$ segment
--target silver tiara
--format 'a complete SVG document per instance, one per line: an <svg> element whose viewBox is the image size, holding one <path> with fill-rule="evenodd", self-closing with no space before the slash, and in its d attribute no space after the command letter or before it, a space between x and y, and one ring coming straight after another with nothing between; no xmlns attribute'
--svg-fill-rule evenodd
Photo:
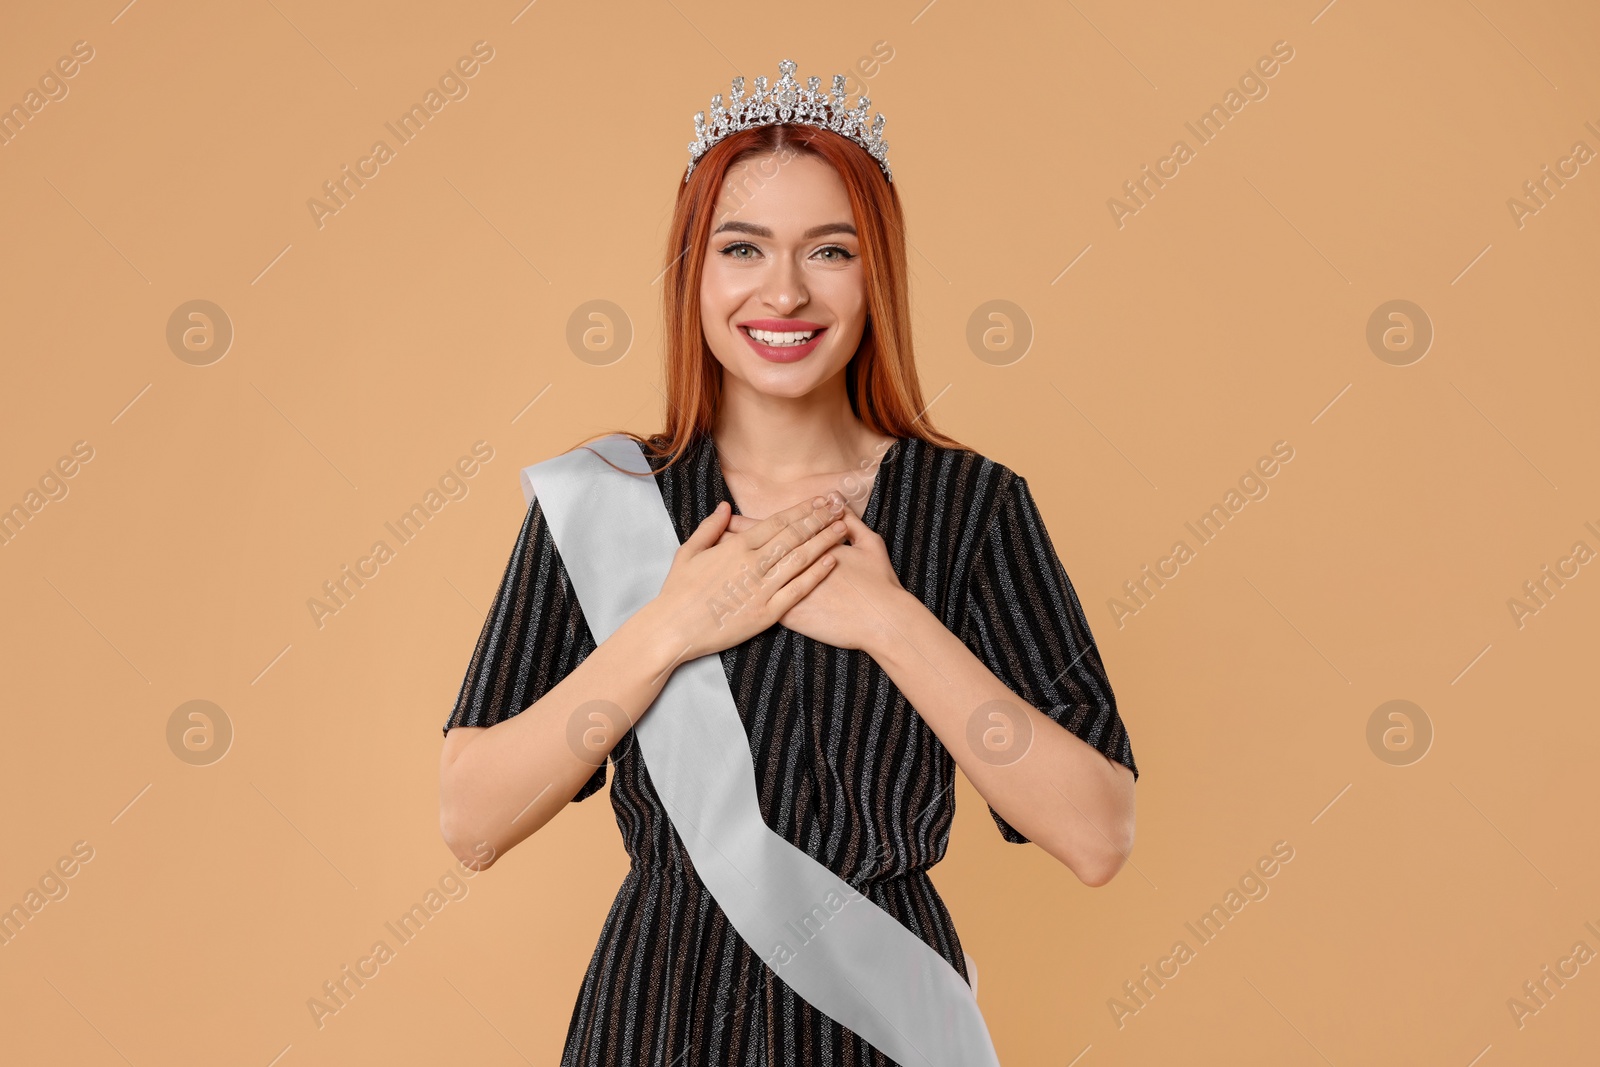
<svg viewBox="0 0 1600 1067"><path fill-rule="evenodd" d="M695 140L688 145L691 161L685 175L686 183L698 160L714 145L733 132L776 123L801 123L831 130L854 141L876 159L889 181L893 182L887 157L888 143L880 137L886 116L877 112L869 130L867 120L870 97L859 95L857 108L847 109L845 99L845 74L833 75L831 98L820 90L821 78L810 76L804 89L793 79L796 64L787 58L779 63L781 77L769 91L765 74L756 78L754 94L744 97L744 77L733 77L731 100L725 109L721 93L712 96L709 125L705 111L694 115Z"/></svg>

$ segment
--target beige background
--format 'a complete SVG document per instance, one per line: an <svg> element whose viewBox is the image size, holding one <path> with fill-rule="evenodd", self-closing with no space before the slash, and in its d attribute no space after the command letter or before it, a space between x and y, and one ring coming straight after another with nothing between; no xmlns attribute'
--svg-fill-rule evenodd
<svg viewBox="0 0 1600 1067"><path fill-rule="evenodd" d="M78 440L94 455L0 552L6 730L0 904L18 903L79 840L94 854L0 954L8 1062L110 1064L555 1063L589 953L626 864L607 799L577 805L476 879L319 1030L306 1004L452 868L436 823L439 735L523 514L516 471L599 429L659 426L656 273L693 115L736 74L854 71L881 110L909 220L921 375L941 427L1029 478L1099 640L1142 771L1134 861L1108 886L1092 891L1037 848L1008 846L965 781L949 857L934 873L980 970L980 1001L1005 1064L1556 1064L1594 1062L1600 964L1592 961L1519 1027L1507 1002L1582 942L1600 952L1593 671L1600 565L1590 562L1520 628L1507 602L1581 542L1600 551L1594 319L1600 164L1590 162L1520 228L1506 202L1581 141L1600 151L1600 14L1581 3L1235 4L1157 13L1114 4L889 3L768 12L734 3L384 5L111 3L8 5L0 38L0 103L18 102L81 39L94 55L0 152L5 234L0 505L18 503ZM338 614L316 626L306 605L480 439L495 456ZM1281 439L1295 458L1142 609L1119 628L1106 605ZM306 205L480 39L494 58L321 229ZM1397 298L1420 305L1436 334L1423 359L1396 367L1368 348L1368 318ZM167 345L168 318L196 298L220 305L236 334L223 359L195 367ZM636 332L624 358L599 367L568 348L568 317L597 298L622 307ZM235 733L224 759L195 767L168 746L174 709L197 698L219 705ZM1434 735L1420 762L1385 763L1366 739L1375 708L1399 698L1419 706ZM1210 945L1185 930L1281 840L1295 855ZM1294 54L1209 145L1184 130L1280 40ZM968 320L989 300L1011 301L1032 325L1032 347L987 363L967 345ZM1196 156L1120 229L1106 203L1181 137ZM1182 938L1196 956L1119 1028L1107 1003Z"/></svg>

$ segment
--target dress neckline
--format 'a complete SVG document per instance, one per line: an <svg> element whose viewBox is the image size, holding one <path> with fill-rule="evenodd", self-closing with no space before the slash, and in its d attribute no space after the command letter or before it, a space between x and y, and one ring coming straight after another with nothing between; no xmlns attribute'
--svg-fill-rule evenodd
<svg viewBox="0 0 1600 1067"><path fill-rule="evenodd" d="M890 442L879 457L876 469L873 474L873 483L866 502L860 514L863 522L870 528L876 531L878 506L885 480L884 473L898 456L907 438L898 437ZM718 501L725 499L729 502L733 514L739 515L743 514L728 487L712 432L706 431L703 444L710 450L710 467L713 479L712 494Z"/></svg>

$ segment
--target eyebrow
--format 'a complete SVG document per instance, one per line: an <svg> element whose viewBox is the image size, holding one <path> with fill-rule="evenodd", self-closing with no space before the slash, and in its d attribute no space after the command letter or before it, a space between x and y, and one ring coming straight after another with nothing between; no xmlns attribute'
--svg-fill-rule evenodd
<svg viewBox="0 0 1600 1067"><path fill-rule="evenodd" d="M751 235L769 238L773 237L773 231L768 227L756 224L734 220L730 220L723 223L714 230L712 235L727 231L743 232ZM846 222L834 222L817 225L808 229L801 235L801 239L805 240L831 233L846 233L856 237L857 232L853 224Z"/></svg>

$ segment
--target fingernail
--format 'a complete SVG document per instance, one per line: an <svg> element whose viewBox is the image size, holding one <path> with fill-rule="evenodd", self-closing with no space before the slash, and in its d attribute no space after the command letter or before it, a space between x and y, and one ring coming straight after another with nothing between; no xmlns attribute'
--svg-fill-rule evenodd
<svg viewBox="0 0 1600 1067"><path fill-rule="evenodd" d="M814 499L813 504L814 508L820 508L824 505L825 501L824 497L819 496Z"/></svg>

